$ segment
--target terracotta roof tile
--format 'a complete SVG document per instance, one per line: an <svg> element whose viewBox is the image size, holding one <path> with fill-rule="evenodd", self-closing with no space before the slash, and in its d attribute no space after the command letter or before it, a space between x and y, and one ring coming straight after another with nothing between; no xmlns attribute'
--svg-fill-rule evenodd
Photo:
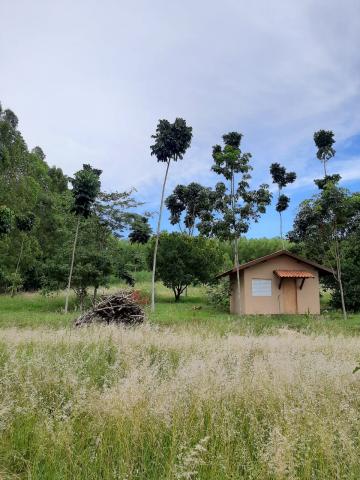
<svg viewBox="0 0 360 480"><path fill-rule="evenodd" d="M287 270L275 270L274 273L280 278L314 278L315 276L311 272L307 271Z"/></svg>

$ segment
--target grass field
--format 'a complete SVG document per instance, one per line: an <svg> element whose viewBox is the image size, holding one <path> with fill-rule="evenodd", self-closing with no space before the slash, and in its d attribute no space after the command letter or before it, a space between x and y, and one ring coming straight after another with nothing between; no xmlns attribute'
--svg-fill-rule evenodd
<svg viewBox="0 0 360 480"><path fill-rule="evenodd" d="M174 303L173 293L160 284L157 287L157 306L155 314L151 314L150 309L146 308L148 319L151 324L175 329L182 328L193 331L202 331L216 333L223 335L230 333L237 334L253 334L276 333L278 329L284 327L305 333L334 334L342 333L348 335L355 335L360 334L360 314L349 314L348 319L345 323L340 312L332 312L328 309L325 296L323 308L324 313L320 316L304 315L290 316L292 315L257 316L239 317L218 309L209 305L206 299L205 290L199 287L189 287L187 297L183 296L179 303ZM0 328L6 327L35 328L41 327L54 328L69 327L74 319L79 315L79 311L74 311L74 302L71 306L73 311L66 315L62 313L64 306L64 299L62 294L48 297L38 294L23 294L12 298L8 296L0 296ZM150 283L145 272L139 272L140 281L136 283L136 288L146 293L150 293ZM107 291L115 291L119 286L113 285L110 290L102 290L100 294Z"/></svg>
<svg viewBox="0 0 360 480"><path fill-rule="evenodd" d="M176 305L167 291L159 285L157 313L151 316L147 324L137 328L101 327L74 329L71 325L76 313L62 314L63 296L48 298L38 295L20 295L14 298L0 297L0 479L120 479L124 480L197 479L360 479L360 372L352 373L360 359L360 315L352 315L345 324L337 312L318 317L261 317L237 318L207 306L202 289L189 289L189 296ZM150 285L143 283L139 287L146 290Z"/></svg>

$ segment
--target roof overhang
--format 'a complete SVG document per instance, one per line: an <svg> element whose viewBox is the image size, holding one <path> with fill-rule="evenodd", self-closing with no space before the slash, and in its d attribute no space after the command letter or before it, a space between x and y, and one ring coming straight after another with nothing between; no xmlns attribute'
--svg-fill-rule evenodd
<svg viewBox="0 0 360 480"><path fill-rule="evenodd" d="M310 278L315 278L315 276L312 272L301 270L303 271L295 270L274 270L274 274L279 278L299 278L303 279Z"/></svg>
<svg viewBox="0 0 360 480"><path fill-rule="evenodd" d="M317 269L320 275L326 275L334 273L330 268L319 264L315 262L301 257L286 250L281 250L273 253L253 260L240 265L229 270L216 276L216 278L220 278L226 276L236 273L238 271L244 270L254 265L264 262L282 255L285 255L298 261L304 263Z"/></svg>

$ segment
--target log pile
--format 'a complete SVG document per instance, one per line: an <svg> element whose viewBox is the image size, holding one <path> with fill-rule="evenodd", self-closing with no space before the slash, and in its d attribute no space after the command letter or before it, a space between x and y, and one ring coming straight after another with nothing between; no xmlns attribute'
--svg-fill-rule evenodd
<svg viewBox="0 0 360 480"><path fill-rule="evenodd" d="M114 294L106 296L101 296L99 302L90 309L75 320L75 326L82 326L94 323L109 323L132 325L144 322L145 318L145 314L141 306L134 300L132 291L126 290L121 290Z"/></svg>

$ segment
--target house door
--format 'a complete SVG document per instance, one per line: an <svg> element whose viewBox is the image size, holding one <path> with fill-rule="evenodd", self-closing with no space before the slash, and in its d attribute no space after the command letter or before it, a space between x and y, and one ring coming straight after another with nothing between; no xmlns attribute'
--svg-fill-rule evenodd
<svg viewBox="0 0 360 480"><path fill-rule="evenodd" d="M297 290L296 279L292 278L284 278L282 284L283 308L283 314L297 314Z"/></svg>

